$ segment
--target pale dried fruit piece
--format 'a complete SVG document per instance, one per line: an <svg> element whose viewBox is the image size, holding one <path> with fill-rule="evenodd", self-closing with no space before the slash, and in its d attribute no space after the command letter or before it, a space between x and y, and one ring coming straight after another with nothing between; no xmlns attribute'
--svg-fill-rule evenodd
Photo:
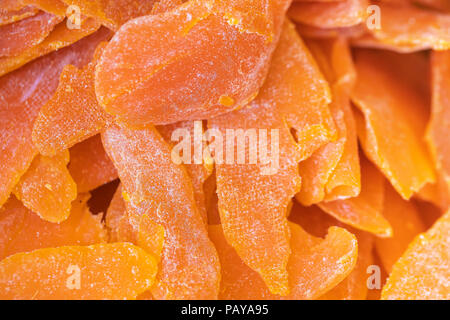
<svg viewBox="0 0 450 320"><path fill-rule="evenodd" d="M423 140L427 117L427 88L422 87L423 77L411 72L416 68L420 68L421 63L426 63L426 58L419 54L403 55L377 50L356 50L355 55L355 62L358 78L352 93L352 99L362 113L355 112L358 134L364 151L370 160L376 164L403 198L408 199L417 192L427 183L436 181L432 162L426 146ZM403 72L406 68L410 69Z"/></svg>
<svg viewBox="0 0 450 320"><path fill-rule="evenodd" d="M383 215L389 222L392 227L393 233L393 237L388 239L383 239L377 238L375 241L375 247L385 269L390 273L394 264L397 260L404 252L414 237L425 230L425 228L420 216L414 203L403 200L389 184L385 184L385 195Z"/></svg>
<svg viewBox="0 0 450 320"><path fill-rule="evenodd" d="M0 159L0 206L6 201L13 188L27 169L37 153L31 138L31 134L34 121L42 105L48 101L57 88L60 72L66 64L70 63L80 67L89 62L97 44L104 39L100 32L84 39L70 47L60 50L28 64L19 70L0 78L0 99L3 103L0 113L0 142L1 146Z"/></svg>
<svg viewBox="0 0 450 320"><path fill-rule="evenodd" d="M449 255L450 251L450 210L445 215L436 222L432 228L425 233L419 235L414 239L400 259L396 262L382 292L382 299L421 299L446 300L450 299L449 281L450 277L450 259Z"/></svg>
<svg viewBox="0 0 450 320"><path fill-rule="evenodd" d="M166 124L180 121L209 118L244 106L255 97L265 78L269 67L269 61L277 42L286 9L290 5L290 0L214 1L191 0L164 14L151 15L135 19L122 26L108 45L96 69L96 91L98 100L108 113L115 115L122 122L131 127L140 127L152 124ZM254 17L252 6L264 7L265 16L263 20L271 22L270 32L260 33L258 19Z"/></svg>
<svg viewBox="0 0 450 320"><path fill-rule="evenodd" d="M115 165L122 183L131 225L134 230L134 238L138 232L135 216L141 216L146 213L153 222L159 224L164 228L165 236L164 246L162 254L161 267L156 285L152 289L152 293L156 299L213 299L217 297L220 278L220 268L216 252L208 237L204 224L195 204L193 188L189 176L182 165L177 165L172 161L170 147L153 127L143 130L131 130L114 126L107 129L102 135L103 143L107 152Z"/></svg>
<svg viewBox="0 0 450 320"><path fill-rule="evenodd" d="M17 10L7 10L9 9L3 7L3 3L2 2L2 6L0 9L0 26L5 25L19 21L32 16L36 15L39 11L38 9L32 6L26 6Z"/></svg>
<svg viewBox="0 0 450 320"><path fill-rule="evenodd" d="M44 220L55 223L60 223L68 218L71 210L71 203L77 196L77 187L70 174L67 168L67 164L69 160L69 154L67 150L64 153L51 158L40 155L36 156L27 171L21 178L19 182L15 187L13 192L18 199L28 208L37 214Z"/></svg>
<svg viewBox="0 0 450 320"><path fill-rule="evenodd" d="M41 249L26 253L21 253L13 255L0 262L0 298L5 299L124 299L134 299L153 285L157 271L157 263L153 256L147 253L143 249L128 243L113 243L111 244L100 244L89 246L70 246L55 248ZM80 290L73 290L78 286ZM29 272L31 267L34 272Z"/></svg>
<svg viewBox="0 0 450 320"><path fill-rule="evenodd" d="M0 261L10 255L22 252L26 252L41 248L65 246L70 245L88 245L105 242L106 238L106 233L100 220L101 216L94 216L90 213L87 203L90 196L87 194L80 194L76 200L72 202L72 207L70 217L60 224L52 223L43 220L28 209L12 195L8 201L0 210Z"/></svg>
<svg viewBox="0 0 450 320"><path fill-rule="evenodd" d="M77 189L79 193L90 191L114 180L118 178L117 171L104 149L102 144L100 135L97 135L81 142L70 148L70 162L68 167L69 171L77 186Z"/></svg>

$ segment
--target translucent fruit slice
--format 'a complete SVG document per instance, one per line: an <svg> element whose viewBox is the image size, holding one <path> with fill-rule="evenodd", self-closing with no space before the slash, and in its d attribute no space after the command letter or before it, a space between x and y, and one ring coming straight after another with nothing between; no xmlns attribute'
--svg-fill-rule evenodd
<svg viewBox="0 0 450 320"><path fill-rule="evenodd" d="M200 214L195 204L194 193L191 181L184 167L173 162L171 158L171 148L153 127L143 130L131 130L114 126L107 129L102 135L103 142L105 149L115 165L122 184L129 217L140 216L147 214L153 222L162 226L165 231L165 239L160 270L157 283L151 290L156 299L213 299L217 297L220 278L219 264L216 251L208 238L206 230ZM130 221L136 236L138 231L138 225Z"/></svg>
<svg viewBox="0 0 450 320"><path fill-rule="evenodd" d="M33 123L42 105L48 101L56 90L59 80L60 72L66 64L70 63L78 66L82 66L90 61L96 45L103 39L101 34L95 34L65 49L60 50L28 64L19 70L0 78L0 99L3 103L0 113L0 142L2 146L2 152L0 152L0 206L6 201L13 188L27 169L37 153L31 138Z"/></svg>
<svg viewBox="0 0 450 320"><path fill-rule="evenodd" d="M139 127L151 124L166 124L180 121L209 118L244 106L255 97L266 76L271 55L276 45L289 0L215 1L191 0L164 14L151 15L135 19L122 26L108 45L96 69L96 91L98 100L107 112L116 116L128 126ZM266 16L263 20L271 24L270 32L261 34L259 19L254 18L254 6L263 9Z"/></svg>
<svg viewBox="0 0 450 320"><path fill-rule="evenodd" d="M0 261L10 255L22 252L26 252L41 248L56 247L70 245L90 245L106 241L106 233L100 220L101 217L92 215L89 210L87 203L90 196L87 194L80 194L76 200L72 202L72 207L70 217L60 224L52 223L45 221L25 207L12 195L8 201L0 210L0 230L2 230L0 237Z"/></svg>
<svg viewBox="0 0 450 320"><path fill-rule="evenodd" d="M71 210L71 203L77 196L77 187L70 174L67 168L67 164L69 160L69 155L66 150L65 154L58 155L52 158L39 155L34 159L27 171L21 178L19 182L15 187L13 192L18 199L28 208L37 214L44 220L55 223L59 223L67 219Z"/></svg>
<svg viewBox="0 0 450 320"><path fill-rule="evenodd" d="M100 244L89 246L71 246L55 248L41 249L27 253L21 253L11 256L0 262L0 298L5 299L115 299L134 299L141 293L152 286L157 272L157 263L153 256L147 253L143 249L128 243L115 243L111 244ZM32 265L33 272L29 272Z"/></svg>
<svg viewBox="0 0 450 320"><path fill-rule="evenodd" d="M315 299L342 281L351 271L356 264L358 246L356 239L352 234L341 228L331 227L326 238L324 239L314 237L305 232L299 225L290 222L292 253L289 260L288 268L289 272L290 294L284 297L273 294L269 291L259 274L254 271L244 264L235 251L227 242L220 225L209 226L210 236L217 248L222 267L222 275L221 292L219 298L228 300L233 299L245 300L252 299Z"/></svg>
<svg viewBox="0 0 450 320"><path fill-rule="evenodd" d="M126 213L126 209L125 202L122 196L123 189L120 183L118 187L114 194L107 211L105 219L105 224L108 230L109 238L109 242L118 242L118 233L120 224Z"/></svg>
<svg viewBox="0 0 450 320"><path fill-rule="evenodd" d="M70 163L68 167L69 171L77 186L78 193L87 192L114 180L118 178L117 171L104 149L102 144L100 135L96 135L73 146L70 150Z"/></svg>
<svg viewBox="0 0 450 320"><path fill-rule="evenodd" d="M358 134L364 151L370 160L376 164L403 198L408 199L422 188L426 183L435 181L435 175L432 162L423 139L427 117L427 88L422 86L423 76L419 80L417 74L411 74L411 70L419 69L422 63L426 63L426 58L420 54L401 55L379 50L357 50L355 54L355 63L357 71L358 80L352 93L352 99L361 112L355 112Z"/></svg>
<svg viewBox="0 0 450 320"><path fill-rule="evenodd" d="M385 195L383 215L389 222L392 227L393 233L393 238L385 239L376 238L375 243L376 249L385 269L390 273L394 264L397 260L404 252L414 237L421 232L425 231L425 227L417 210L417 209L413 203L403 200L389 184L385 184Z"/></svg>
<svg viewBox="0 0 450 320"><path fill-rule="evenodd" d="M3 5L1 9L0 7L0 26L1 26L13 23L27 18L36 15L39 11L38 9L32 6L26 6L17 10L8 10L8 8L3 8Z"/></svg>
<svg viewBox="0 0 450 320"><path fill-rule="evenodd" d="M382 294L382 299L394 299L398 300L413 299L424 300L422 299L445 300L450 299L450 293L448 283L450 276L449 254L450 250L450 210L445 215L436 222L432 228L425 233L418 235L409 246L407 250L395 264L386 284L383 289Z"/></svg>

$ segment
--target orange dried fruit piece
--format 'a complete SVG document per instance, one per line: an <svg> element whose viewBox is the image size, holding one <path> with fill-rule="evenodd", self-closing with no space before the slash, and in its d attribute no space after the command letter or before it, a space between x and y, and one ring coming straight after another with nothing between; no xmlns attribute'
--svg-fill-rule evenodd
<svg viewBox="0 0 450 320"><path fill-rule="evenodd" d="M433 227L426 232L419 235L413 240L406 251L395 264L385 286L383 288L382 295L382 299L421 299L446 300L450 299L450 293L448 285L448 280L450 276L449 254L450 240L449 232L450 228L450 210L445 215L436 222Z"/></svg>
<svg viewBox="0 0 450 320"><path fill-rule="evenodd" d="M13 191L15 195L24 205L37 214L44 220L55 223L59 223L67 219L71 210L71 203L77 196L77 188L67 168L67 164L69 160L69 155L66 150L65 154L58 155L54 157L36 156L27 171L21 178L19 182L15 187Z"/></svg>
<svg viewBox="0 0 450 320"><path fill-rule="evenodd" d="M213 299L217 297L220 278L220 267L215 249L213 245L208 238L204 224L195 204L194 193L190 179L184 167L176 164L172 161L170 147L153 127L143 130L133 130L112 126L102 133L103 142L105 149L115 165L123 186L127 209L130 213L129 218L138 215L148 214L151 220L165 228L165 240L162 254L161 267L156 285L152 289L152 293L156 299ZM136 237L138 226L130 221Z"/></svg>
<svg viewBox="0 0 450 320"><path fill-rule="evenodd" d="M293 21L307 25L309 25L320 28L336 28L353 26L364 22L367 16L367 8L369 4L367 0L343 0L345 1L329 2L322 3L320 2L304 2L294 3L288 11L288 15Z"/></svg>
<svg viewBox="0 0 450 320"><path fill-rule="evenodd" d="M126 214L126 208L124 200L122 196L122 187L120 183L114 194L107 211L105 219L105 224L107 228L109 236L109 242L118 242L118 233L121 220Z"/></svg>
<svg viewBox="0 0 450 320"><path fill-rule="evenodd" d="M23 66L33 60L54 51L68 46L93 33L99 29L100 25L99 23L92 19L87 19L82 22L80 29L68 29L64 21L58 24L42 42L26 50L15 56L7 57L0 57L0 76L4 75Z"/></svg>
<svg viewBox="0 0 450 320"><path fill-rule="evenodd" d="M0 57L3 57L19 55L23 52L35 46L36 46L44 40L54 28L57 24L63 20L63 18L46 12L40 12L35 15L25 19L9 24L0 27Z"/></svg>
<svg viewBox="0 0 450 320"><path fill-rule="evenodd" d="M151 14L161 14L176 8L178 6L187 1L184 0L161 0L155 2L152 9Z"/></svg>
<svg viewBox="0 0 450 320"><path fill-rule="evenodd" d="M69 246L56 248L40 249L32 252L15 254L0 262L0 298L5 299L104 299L133 299L151 287L155 279L157 271L157 263L153 256L147 253L142 249L129 243L113 243L111 244L99 244L88 246ZM33 265L33 272L30 273L29 265Z"/></svg>
<svg viewBox="0 0 450 320"><path fill-rule="evenodd" d="M444 0L414 0L414 3L417 4L431 8L444 11L445 12L450 12L450 4L448 1Z"/></svg>
<svg viewBox="0 0 450 320"><path fill-rule="evenodd" d="M383 239L377 238L375 241L375 247L385 269L390 273L394 264L397 260L404 252L415 236L426 230L417 209L413 203L408 201L403 200L389 184L385 184L385 195L383 215L389 222L392 227L393 233L393 238Z"/></svg>
<svg viewBox="0 0 450 320"><path fill-rule="evenodd" d="M96 45L102 40L100 33L82 40L69 47L50 54L35 61L12 73L0 78L0 99L4 104L0 111L0 142L3 150L0 154L0 207L6 201L13 188L30 165L37 152L31 138L33 123L42 105L49 100L57 88L60 72L68 62L78 66L86 64L91 58Z"/></svg>
<svg viewBox="0 0 450 320"><path fill-rule="evenodd" d="M70 217L60 224L52 223L45 221L25 207L22 203L12 195L8 201L0 210L0 229L3 230L0 239L0 260L17 253L30 251L43 248L64 246L71 245L90 245L106 241L106 233L102 224L99 216L94 216L90 213L87 203L89 196L88 194L80 194L76 200L72 202L72 207Z"/></svg>
<svg viewBox="0 0 450 320"><path fill-rule="evenodd" d="M71 175L77 186L77 189L79 193L87 192L97 188L118 178L117 171L104 149L102 144L100 135L96 135L73 146L70 150L70 161L68 168Z"/></svg>
<svg viewBox="0 0 450 320"><path fill-rule="evenodd" d="M14 0L6 0L5 7L9 10L18 10L26 6L30 5L44 11L60 16L66 15L66 10L67 8L65 4L59 0L18 0L20 1Z"/></svg>
<svg viewBox="0 0 450 320"><path fill-rule="evenodd" d="M408 199L417 192L427 183L435 181L434 168L423 139L427 117L427 89L421 86L422 79L417 79L417 75L410 77L408 76L414 68L418 68L421 62L426 63L419 54L405 55L377 50L356 50L355 55L355 62L358 78L352 93L352 99L361 112L355 112L358 134L363 149L368 158L376 164L403 198ZM403 73L402 68L409 66L409 72ZM412 61L419 64L411 65Z"/></svg>
<svg viewBox="0 0 450 320"><path fill-rule="evenodd" d="M164 228L160 225L152 221L147 214L143 214L140 218L139 226L138 227L137 244L142 248L148 252L153 254L157 261L159 263L163 249L165 233Z"/></svg>
<svg viewBox="0 0 450 320"><path fill-rule="evenodd" d="M335 227L331 227L325 239L313 237L307 233L297 224L290 223L292 253L289 260L288 268L289 272L290 294L283 297L270 292L258 273L248 267L239 257L226 240L220 225L209 226L210 237L217 247L222 267L222 278L220 299L237 299L241 300L254 299L313 299L320 296L343 280L351 271L356 263L358 246L355 237L344 229Z"/></svg>
<svg viewBox="0 0 450 320"><path fill-rule="evenodd" d="M374 165L373 165L363 156L361 156L361 174L362 178L361 185L361 191L359 195L353 198L332 201L330 202L322 202L318 204L320 208L338 220L355 228L369 232L381 237L388 237L392 236L392 228L389 223L383 215L384 193L384 186L385 182L384 178Z"/></svg>
<svg viewBox="0 0 450 320"><path fill-rule="evenodd" d="M29 17L36 15L39 11L38 9L32 6L26 6L17 10L8 10L8 8L0 8L0 26L1 26L16 22Z"/></svg>
<svg viewBox="0 0 450 320"><path fill-rule="evenodd" d="M152 15L138 18L122 26L108 45L96 68L96 91L99 102L107 112L116 116L120 121L131 127L140 127L152 124L166 124L180 121L209 118L244 106L255 97L264 80L268 70L270 58L276 45L289 0L213 1L191 0L164 14ZM240 25L239 14L249 16L255 11L250 11L253 4L259 6L266 3L267 20L274 23L270 34L262 34L254 31L259 26L251 19L251 25ZM247 19L243 19L243 23L247 23Z"/></svg>

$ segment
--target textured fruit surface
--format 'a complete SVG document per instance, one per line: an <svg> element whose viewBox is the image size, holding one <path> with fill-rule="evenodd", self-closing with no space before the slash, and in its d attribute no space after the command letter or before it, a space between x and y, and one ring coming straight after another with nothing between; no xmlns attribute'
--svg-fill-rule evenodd
<svg viewBox="0 0 450 320"><path fill-rule="evenodd" d="M21 20L35 15L40 11L38 9L32 6L25 6L25 7L15 10L14 9L10 10L7 8L0 7L0 26L10 24Z"/></svg>

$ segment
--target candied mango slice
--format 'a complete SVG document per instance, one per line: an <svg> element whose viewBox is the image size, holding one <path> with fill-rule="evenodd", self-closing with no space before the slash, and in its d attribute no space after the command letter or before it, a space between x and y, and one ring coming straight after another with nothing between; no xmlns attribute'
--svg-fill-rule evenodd
<svg viewBox="0 0 450 320"><path fill-rule="evenodd" d="M200 214L195 204L193 187L185 168L181 165L177 165L172 161L170 147L153 127L142 130L132 130L112 126L102 133L103 145L116 167L123 186L126 203L130 216L148 214L152 221L163 226L165 233L165 240L162 254L161 267L156 285L152 289L153 296L157 299L213 299L217 297L220 278L220 267L216 252L213 245L208 238L206 230ZM137 225L132 225L137 235Z"/></svg>
<svg viewBox="0 0 450 320"><path fill-rule="evenodd" d="M362 182L361 183L361 192L357 197L329 202L322 202L318 204L320 208L338 220L355 228L369 232L381 237L388 237L392 236L392 228L389 223L383 215L384 195L384 186L385 182L384 178L378 170L366 158L362 156L361 161Z"/></svg>
<svg viewBox="0 0 450 320"><path fill-rule="evenodd" d="M30 251L43 248L76 245L90 245L106 241L106 233L98 216L94 216L90 213L87 203L89 196L88 194L80 194L76 200L72 202L71 214L68 219L59 224L44 221L28 209L12 195L8 201L0 210L0 230L2 230L0 237L0 260L17 253Z"/></svg>
<svg viewBox="0 0 450 320"><path fill-rule="evenodd" d="M366 11L369 4L368 0L343 0L343 1L320 3L322 2L304 2L294 3L289 10L288 14L291 19L296 22L321 28L331 28L348 27L360 24L365 21L367 15Z"/></svg>
<svg viewBox="0 0 450 320"><path fill-rule="evenodd" d="M209 118L244 106L255 97L268 71L270 58L276 45L289 0L215 1L191 0L164 14L152 15L138 18L123 25L108 45L96 68L96 91L99 102L107 112L116 116L120 121L131 127L140 127L152 124L167 124L180 121ZM251 25L240 25L238 12L245 17L252 17L252 4L261 5L266 4L267 20L273 22L271 33L262 35L258 32L251 32L256 29L258 19L250 19ZM241 23L246 24L248 19L243 19Z"/></svg>
<svg viewBox="0 0 450 320"><path fill-rule="evenodd" d="M448 284L448 279L450 279L450 271L449 258L450 237L449 233L450 227L450 210L445 215L436 222L432 228L425 233L419 235L414 239L400 259L396 262L382 292L382 299L427 299L446 300L450 299L450 292Z"/></svg>
<svg viewBox="0 0 450 320"><path fill-rule="evenodd" d="M37 214L44 220L55 223L59 223L67 219L71 210L71 203L77 196L77 188L67 168L67 164L70 156L66 150L67 155L58 155L52 158L39 155L34 159L27 171L21 178L19 182L15 187L13 192L18 199L22 201L25 206Z"/></svg>
<svg viewBox="0 0 450 320"><path fill-rule="evenodd" d="M51 97L57 88L60 74L64 66L69 63L80 66L89 62L96 46L101 39L101 34L97 34L82 40L71 46L48 55L29 64L18 70L0 78L0 100L4 103L0 109L0 141L3 149L0 155L0 206L6 201L13 188L28 168L38 151L32 142L31 135L34 121L40 109Z"/></svg>
<svg viewBox="0 0 450 320"><path fill-rule="evenodd" d="M343 280L351 271L356 263L358 246L354 236L342 228L331 227L325 239L317 238L308 234L298 225L290 222L292 253L289 260L288 268L289 272L290 294L286 296L275 295L269 291L260 275L246 265L239 257L226 240L220 225L209 226L210 237L217 247L222 267L222 277L220 299L240 299L244 300L253 299L315 299Z"/></svg>
<svg viewBox="0 0 450 320"><path fill-rule="evenodd" d="M422 188L426 183L435 181L434 168L423 139L427 117L427 98L426 89L421 87L417 75L413 77L407 77L419 65L412 65L411 62L416 61L415 54L409 55L402 55L375 50L357 50L355 54L355 62L358 79L352 93L352 99L361 112L355 112L358 134L364 151L370 160L376 164L403 198L408 199ZM398 66L409 66L410 72L400 73L403 68Z"/></svg>
<svg viewBox="0 0 450 320"><path fill-rule="evenodd" d="M403 200L390 185L385 184L385 195L383 215L389 222L393 230L393 238L383 239L377 238L375 241L375 247L385 269L390 273L394 264L397 260L404 252L416 235L426 230L420 216L414 203Z"/></svg>
<svg viewBox="0 0 450 320"><path fill-rule="evenodd" d="M128 243L113 243L111 244L98 244L90 246L69 246L56 248L40 249L32 252L15 254L0 262L0 298L5 299L134 299L153 285L157 271L157 263L153 256L146 253L143 249ZM33 272L30 273L30 266L33 266Z"/></svg>
<svg viewBox="0 0 450 320"><path fill-rule="evenodd" d="M100 135L96 135L73 146L70 150L70 163L68 167L69 171L77 186L78 193L88 192L118 178L117 171L104 149L102 144Z"/></svg>
<svg viewBox="0 0 450 320"><path fill-rule="evenodd" d="M32 16L36 15L39 11L38 9L32 6L26 6L22 8L16 10L12 9L13 10L8 10L8 8L4 8L3 5L1 9L0 7L0 26L1 26L13 23Z"/></svg>

